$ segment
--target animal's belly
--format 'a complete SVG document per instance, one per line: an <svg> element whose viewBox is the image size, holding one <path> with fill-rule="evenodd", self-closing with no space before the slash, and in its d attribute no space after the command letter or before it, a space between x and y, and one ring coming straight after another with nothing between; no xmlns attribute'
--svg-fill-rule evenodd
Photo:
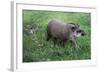
<svg viewBox="0 0 100 73"><path fill-rule="evenodd" d="M64 34L65 35L61 34L56 34L54 37L60 40L67 40L69 38Z"/></svg>

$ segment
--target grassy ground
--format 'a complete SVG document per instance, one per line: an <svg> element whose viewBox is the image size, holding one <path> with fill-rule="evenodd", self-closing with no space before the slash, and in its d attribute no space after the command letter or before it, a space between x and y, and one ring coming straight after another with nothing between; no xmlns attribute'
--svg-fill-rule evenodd
<svg viewBox="0 0 100 73"><path fill-rule="evenodd" d="M58 12L42 11L37 11L23 10L23 62L31 62L46 61L50 61L67 60L79 60L90 59L91 57L91 45L90 47L91 41L91 37L90 39L91 32L90 27L91 29L91 22L90 24L91 19L91 15L88 13L84 13L62 12ZM77 43L79 47L77 50L71 46L71 43L67 42L68 43L64 46L63 46L58 43L54 46L53 44L53 40L51 39L50 41L46 41L46 28L49 21L53 19L58 19L64 22L69 23L67 22L72 22L80 24L81 28L84 29L84 30L86 34L84 37L81 37L77 39ZM31 24L37 24L38 28L37 32L33 33L35 34L30 34L28 29Z"/></svg>

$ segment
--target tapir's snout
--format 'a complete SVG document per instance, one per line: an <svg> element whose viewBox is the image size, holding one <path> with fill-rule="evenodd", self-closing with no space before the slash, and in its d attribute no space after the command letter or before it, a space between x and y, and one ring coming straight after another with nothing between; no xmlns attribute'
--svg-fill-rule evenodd
<svg viewBox="0 0 100 73"><path fill-rule="evenodd" d="M83 30L77 30L76 33L77 33L76 36L84 36L85 34Z"/></svg>
<svg viewBox="0 0 100 73"><path fill-rule="evenodd" d="M82 29L81 31L81 35L84 36L85 36L85 33Z"/></svg>

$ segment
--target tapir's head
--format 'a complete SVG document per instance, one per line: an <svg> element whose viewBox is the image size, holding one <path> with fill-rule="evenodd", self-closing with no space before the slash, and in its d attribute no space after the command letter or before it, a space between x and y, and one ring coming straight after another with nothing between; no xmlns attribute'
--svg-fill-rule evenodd
<svg viewBox="0 0 100 73"><path fill-rule="evenodd" d="M72 31L72 35L74 35L76 37L84 36L85 35L84 31L80 28L80 25L72 23L68 23L70 24L70 27Z"/></svg>

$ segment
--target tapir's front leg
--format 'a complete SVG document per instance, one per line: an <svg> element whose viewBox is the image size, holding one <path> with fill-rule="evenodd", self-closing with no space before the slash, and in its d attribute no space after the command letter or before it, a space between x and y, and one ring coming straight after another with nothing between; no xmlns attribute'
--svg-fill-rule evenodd
<svg viewBox="0 0 100 73"><path fill-rule="evenodd" d="M78 48L76 41L77 40L73 37L71 37L71 41L74 47L74 48Z"/></svg>

